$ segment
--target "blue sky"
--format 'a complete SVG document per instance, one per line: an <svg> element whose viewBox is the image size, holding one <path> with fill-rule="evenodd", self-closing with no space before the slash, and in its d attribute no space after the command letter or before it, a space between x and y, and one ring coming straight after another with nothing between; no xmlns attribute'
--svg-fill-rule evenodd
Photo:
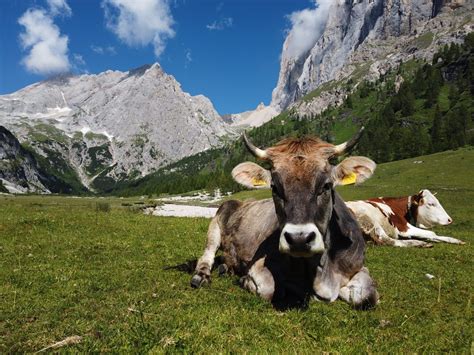
<svg viewBox="0 0 474 355"><path fill-rule="evenodd" d="M234 113L255 108L260 101L269 103L278 78L280 54L286 31L291 25L287 15L315 5L308 0L230 0L224 1L200 0L0 0L0 94L10 93L27 85L45 78L53 72L67 69L77 73L85 72L98 73L109 69L125 71L148 63L159 62L166 72L173 75L182 85L184 90L193 94L203 94L211 99L219 113ZM41 26L46 21L49 25L45 32L56 26L56 35L43 38L61 58L46 58L42 64L41 45L37 47L38 52L33 55L32 49L39 40L37 27L31 27L27 37L20 38L20 34L27 32L26 26ZM128 4L132 7L140 1L145 5L140 9L127 8ZM137 16L130 22L130 13ZM50 37L55 38L56 42L50 44ZM23 16L28 12L30 17Z"/></svg>

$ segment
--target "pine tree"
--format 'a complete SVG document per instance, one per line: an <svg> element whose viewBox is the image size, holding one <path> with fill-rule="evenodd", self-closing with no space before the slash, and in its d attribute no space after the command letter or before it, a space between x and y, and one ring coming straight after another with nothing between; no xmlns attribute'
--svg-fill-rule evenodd
<svg viewBox="0 0 474 355"><path fill-rule="evenodd" d="M449 90L448 97L450 104L450 108L454 107L458 101L459 97L459 92L456 86L454 85L449 85Z"/></svg>
<svg viewBox="0 0 474 355"><path fill-rule="evenodd" d="M345 103L347 108L351 109L353 108L353 104L352 99L350 94L347 98Z"/></svg>
<svg viewBox="0 0 474 355"><path fill-rule="evenodd" d="M447 115L447 135L449 143L449 148L453 149L464 146L467 142L467 129L469 125L469 117L467 108L462 102L461 104L450 110Z"/></svg>
<svg viewBox="0 0 474 355"><path fill-rule="evenodd" d="M437 103L441 85L442 85L443 81L441 74L438 68L434 68L429 72L429 76L427 78L428 84L425 95L426 101L424 105L425 108L431 108Z"/></svg>
<svg viewBox="0 0 474 355"><path fill-rule="evenodd" d="M433 124L431 130L431 146L433 152L438 152L444 150L446 146L446 133L444 127L443 117L438 105L436 105L433 120Z"/></svg>
<svg viewBox="0 0 474 355"><path fill-rule="evenodd" d="M410 85L403 85L403 83L399 93L400 97L400 103L402 116L407 117L411 115L415 112L415 97L413 92L411 89ZM403 91L402 89L403 86Z"/></svg>

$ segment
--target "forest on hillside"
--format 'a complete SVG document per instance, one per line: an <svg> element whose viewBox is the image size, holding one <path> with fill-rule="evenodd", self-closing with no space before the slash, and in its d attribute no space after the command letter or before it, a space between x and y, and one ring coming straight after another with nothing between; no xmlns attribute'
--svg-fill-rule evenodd
<svg viewBox="0 0 474 355"><path fill-rule="evenodd" d="M431 63L411 60L388 72L373 82L363 82L356 86L350 79L341 84L352 92L341 106L328 108L319 115L301 117L292 110L287 110L264 125L248 132L249 137L257 145L262 147L269 146L285 137L315 134L330 142L338 143L349 138L363 125L367 127L355 153L370 157L379 163L418 156L474 144L473 114L474 80L474 32L466 36L463 44L449 44L435 54ZM121 195L152 195L166 193L180 193L202 189L212 190L218 187L227 191L235 191L241 188L232 180L230 172L240 162L253 159L239 140L218 149L212 149L183 159L141 179L116 185L109 193Z"/></svg>

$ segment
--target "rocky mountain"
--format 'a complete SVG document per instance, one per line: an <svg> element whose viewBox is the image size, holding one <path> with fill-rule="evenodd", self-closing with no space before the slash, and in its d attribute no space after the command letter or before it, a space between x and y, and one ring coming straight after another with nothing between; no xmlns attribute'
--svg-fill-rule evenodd
<svg viewBox="0 0 474 355"><path fill-rule="evenodd" d="M62 192L70 192L72 188L55 177L49 175L42 169L32 153L23 148L20 143L13 134L4 127L0 125L0 192L21 193L39 193Z"/></svg>
<svg viewBox="0 0 474 355"><path fill-rule="evenodd" d="M241 113L235 114L226 115L223 117L225 121L229 123L233 126L240 127L258 127L265 123L269 121L280 113L275 107L271 106L266 106L262 103L260 103L255 110L246 111Z"/></svg>
<svg viewBox="0 0 474 355"><path fill-rule="evenodd" d="M348 92L352 91L361 80L373 80L385 74L389 69L398 67L400 63L415 59L431 60L432 56L441 46L452 42L461 43L466 33L473 31L473 0L334 0L330 4L325 17L321 32L310 49L295 56L293 49L295 41L301 40L291 30L285 41L281 58L281 65L278 83L273 92L271 105L278 110L283 110L293 106L301 115L317 114L330 105L337 105L343 102Z"/></svg>
<svg viewBox="0 0 474 355"><path fill-rule="evenodd" d="M21 142L47 163L52 174L71 181L79 181L90 190L99 189L120 180L131 179L151 173L161 166L192 154L221 145L232 132L216 111L209 99L201 95L193 96L182 91L179 83L170 75L166 74L157 63L126 72L109 71L96 75L63 76L34 84L9 95L0 96L0 123L13 132Z"/></svg>

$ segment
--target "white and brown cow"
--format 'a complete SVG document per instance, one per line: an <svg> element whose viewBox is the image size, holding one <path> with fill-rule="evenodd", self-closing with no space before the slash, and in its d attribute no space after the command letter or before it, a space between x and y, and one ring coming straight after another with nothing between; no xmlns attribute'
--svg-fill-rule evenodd
<svg viewBox="0 0 474 355"><path fill-rule="evenodd" d="M336 166L330 165L329 160L349 150L357 141L361 134L349 142L336 146L315 138L287 139L266 150L257 148L244 137L247 148L259 159L267 161L271 166L270 170L249 162L239 164L232 173L235 180L245 186L252 188L271 188L273 199L241 202L234 200L223 203L210 223L206 248L197 265L190 285L197 287L209 282L212 268L217 250L223 250L223 266L230 272L241 276L240 282L243 287L276 305L303 304L311 297L331 302L339 297L355 307L371 307L377 303L378 295L373 281L364 265L365 242L357 222L334 189L346 177L355 175L358 182L362 182L373 174L375 163L366 157L348 157Z"/></svg>
<svg viewBox="0 0 474 355"><path fill-rule="evenodd" d="M425 189L414 195L402 197L384 197L374 198L362 201L350 201L345 203L349 209L354 213L365 236L376 244L389 245L400 247L430 247L433 245L428 242L443 242L457 244L465 244L461 241L452 237L438 236L433 232L425 229L438 225L448 225L452 223L452 219L446 212L436 197L429 190Z"/></svg>

